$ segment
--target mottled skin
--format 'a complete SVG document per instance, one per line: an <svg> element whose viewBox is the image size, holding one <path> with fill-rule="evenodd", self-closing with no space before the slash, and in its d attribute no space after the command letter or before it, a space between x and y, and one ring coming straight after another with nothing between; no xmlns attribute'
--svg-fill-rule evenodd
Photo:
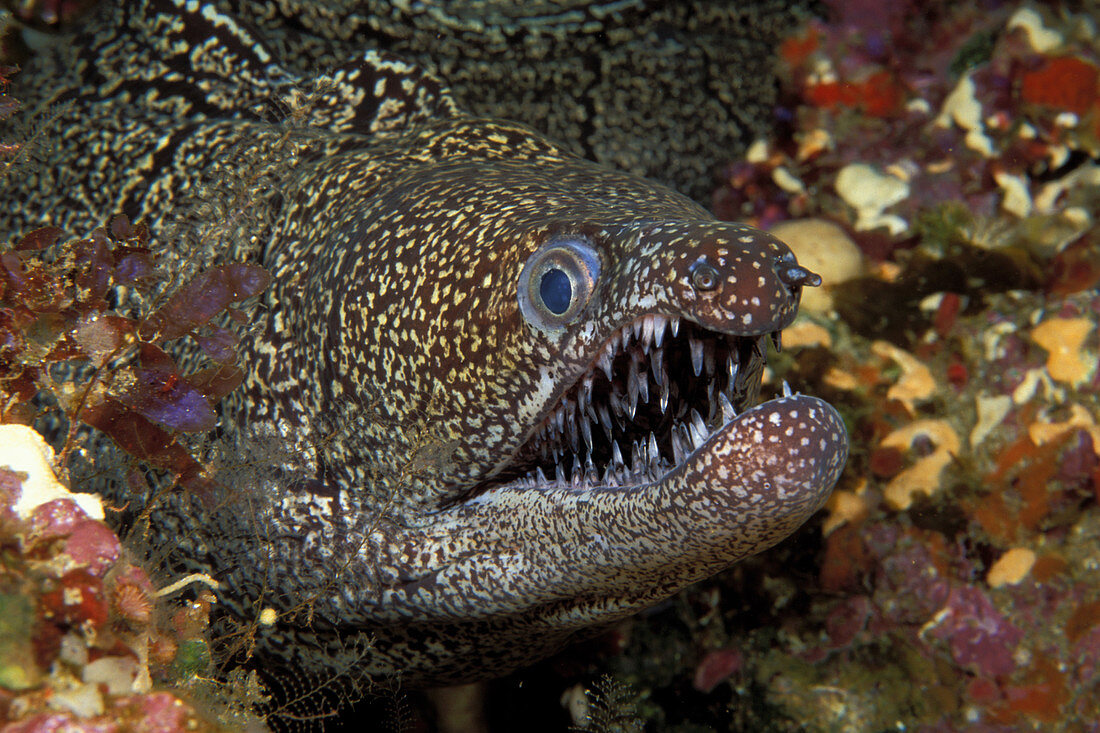
<svg viewBox="0 0 1100 733"><path fill-rule="evenodd" d="M519 121L530 125L571 151L605 164L660 181L703 201L710 200L716 165L741 152L754 139L765 136L778 100L774 72L778 43L795 29L802 14L817 3L809 0L554 0L393 3L389 0L233 0L232 12L259 25L281 63L304 73L338 64L370 47L385 51L444 78L458 105L473 114Z"/></svg>
<svg viewBox="0 0 1100 733"><path fill-rule="evenodd" d="M294 126L274 121L279 104L299 81L229 18L163 0L128 7L78 47L87 64L68 58L64 151L95 151L82 167L61 156L15 186L12 229L46 221L80 228L98 213L120 209L169 225L171 206L220 179L278 178L246 204L256 223L228 241L223 256L254 256L274 277L241 348L248 379L223 405L222 434L236 457L256 464L223 474L226 489L215 507L180 494L156 497L145 538L166 548L165 566L175 573L207 571L220 581L221 627L229 633L249 618L263 665L376 678L397 675L409 686L448 684L495 676L542 657L582 631L632 613L781 540L822 505L844 464L848 443L837 413L818 399L793 395L750 407L758 393L764 338L791 323L801 285L814 282L779 240L748 227L716 221L700 206L667 188L584 161L521 125L462 116L435 79L378 53L333 72L324 95L301 107ZM579 451L600 465L586 477L580 459L537 458L561 402L626 400L633 362L651 398L613 412L626 466L605 471L613 461L611 437ZM590 290L564 318L523 310L516 291L525 267L567 244L588 251L599 264ZM694 406L707 422L685 455L672 454ZM652 469L631 467L649 430L658 434ZM727 383L708 363L728 353L741 367ZM570 418L552 445L568 447L584 417ZM710 385L727 390L740 415L722 414ZM702 379L691 374L695 344L710 355ZM649 368L674 387L668 409L656 407L660 382ZM143 498L119 494L114 500L141 509ZM252 151L283 151L258 165ZM173 231L201 226L181 216ZM606 379L599 365L604 351L611 355ZM541 465L550 478L524 480Z"/></svg>

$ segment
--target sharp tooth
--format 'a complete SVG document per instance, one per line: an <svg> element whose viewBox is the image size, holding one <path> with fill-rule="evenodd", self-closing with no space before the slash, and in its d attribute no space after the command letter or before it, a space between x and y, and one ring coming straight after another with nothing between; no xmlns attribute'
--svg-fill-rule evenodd
<svg viewBox="0 0 1100 733"><path fill-rule="evenodd" d="M691 408L690 415L692 425L705 434L707 433L706 425L697 409Z"/></svg>
<svg viewBox="0 0 1100 733"><path fill-rule="evenodd" d="M715 372L716 361L715 356L715 346L713 340L708 339L704 342L704 347L703 351L705 368L708 375L713 375Z"/></svg>
<svg viewBox="0 0 1100 733"><path fill-rule="evenodd" d="M696 448L703 444L706 440L708 436L708 431L698 411L694 407L691 411L691 420L690 427L692 440Z"/></svg>
<svg viewBox="0 0 1100 733"><path fill-rule="evenodd" d="M656 383L662 386L665 382L665 376L663 368L663 349L657 348L650 355L650 369Z"/></svg>
<svg viewBox="0 0 1100 733"><path fill-rule="evenodd" d="M648 460L651 465L655 465L659 459L659 455L658 446L653 432L650 432L648 438Z"/></svg>
<svg viewBox="0 0 1100 733"><path fill-rule="evenodd" d="M786 380L782 380L782 391L783 397L792 397L792 392L790 387Z"/></svg>
<svg viewBox="0 0 1100 733"><path fill-rule="evenodd" d="M676 411L672 414L678 419L685 420L688 410L688 403L679 400ZM670 392L676 392L679 396L679 391L674 382L670 387Z"/></svg>
<svg viewBox="0 0 1100 733"><path fill-rule="evenodd" d="M649 345L653 343L655 325L653 316L647 315L643 320L643 328L642 332L643 338L643 345L648 350Z"/></svg>
<svg viewBox="0 0 1100 733"><path fill-rule="evenodd" d="M654 343L656 347L660 348L664 338L665 330L668 324L668 319L663 316L657 315L651 317L654 319Z"/></svg>
<svg viewBox="0 0 1100 733"><path fill-rule="evenodd" d="M547 484L548 480L543 472L541 467L536 467L536 479L538 484L543 485Z"/></svg>
<svg viewBox="0 0 1100 733"><path fill-rule="evenodd" d="M731 352L727 359L728 386L733 386L736 381L739 369L739 365L733 352Z"/></svg>
<svg viewBox="0 0 1100 733"><path fill-rule="evenodd" d="M566 420L566 425L570 447L574 452L578 451L579 445L579 440L577 420L571 411Z"/></svg>
<svg viewBox="0 0 1100 733"><path fill-rule="evenodd" d="M693 337L689 337L690 349L691 350L692 364L695 376L700 376L703 365L703 342Z"/></svg>
<svg viewBox="0 0 1100 733"><path fill-rule="evenodd" d="M632 419L640 387L640 382L638 370L638 363L636 360L631 363L628 379L627 390L628 404L630 407L631 417Z"/></svg>
<svg viewBox="0 0 1100 733"><path fill-rule="evenodd" d="M628 404L625 405L629 419L629 420L633 421L634 420L637 404L636 399L631 399Z"/></svg>
<svg viewBox="0 0 1100 733"><path fill-rule="evenodd" d="M565 408L560 406L554 415L554 421L556 430L559 435L564 434L565 428Z"/></svg>
<svg viewBox="0 0 1100 733"><path fill-rule="evenodd" d="M599 420L599 422L605 433L609 441L612 440L612 428L611 419L606 405L601 404L596 407Z"/></svg>
<svg viewBox="0 0 1100 733"><path fill-rule="evenodd" d="M584 477L586 484L591 485L599 483L599 476L591 457L591 453L586 457L585 468L585 472Z"/></svg>
<svg viewBox="0 0 1100 733"><path fill-rule="evenodd" d="M673 430L671 440L673 452L673 458L676 465L678 465L682 463L687 453L683 444L682 438L678 430Z"/></svg>
<svg viewBox="0 0 1100 733"><path fill-rule="evenodd" d="M625 464L618 442L613 440L612 443L612 461L611 465L617 470L621 470L625 465Z"/></svg>
<svg viewBox="0 0 1100 733"><path fill-rule="evenodd" d="M584 475L579 457L575 452L573 458L573 463L571 479L571 485L575 488L579 487L582 483L584 479Z"/></svg>
<svg viewBox="0 0 1100 733"><path fill-rule="evenodd" d="M723 393L718 396L719 405L721 409L722 419L723 423L727 422L736 416L736 412L732 404L725 394Z"/></svg>
<svg viewBox="0 0 1100 733"><path fill-rule="evenodd" d="M643 370L637 374L636 378L638 385L638 392L642 402L645 403L649 403L648 374Z"/></svg>
<svg viewBox="0 0 1100 733"><path fill-rule="evenodd" d="M632 465L631 469L633 474L640 474L643 470L645 461L642 456L643 446L639 441L634 441L632 445Z"/></svg>
<svg viewBox="0 0 1100 733"><path fill-rule="evenodd" d="M600 356L598 361L598 365L602 370L606 376L608 381L610 382L612 378L612 360L609 352L605 350Z"/></svg>
<svg viewBox="0 0 1100 733"><path fill-rule="evenodd" d="M558 484L563 484L566 482L566 478L563 465L560 460L555 463L555 479Z"/></svg>
<svg viewBox="0 0 1100 733"><path fill-rule="evenodd" d="M670 393L669 392L669 386L667 381L661 385L660 398L660 408L662 413L666 412L668 406Z"/></svg>
<svg viewBox="0 0 1100 733"><path fill-rule="evenodd" d="M669 320L669 326L673 337L677 337L680 325L680 321L679 317L672 316Z"/></svg>
<svg viewBox="0 0 1100 733"><path fill-rule="evenodd" d="M634 338L636 340L641 340L644 330L644 318L638 319L633 322L632 327Z"/></svg>
<svg viewBox="0 0 1100 733"><path fill-rule="evenodd" d="M777 354L782 352L781 331L776 331L771 333L771 339L774 347Z"/></svg>
<svg viewBox="0 0 1100 733"><path fill-rule="evenodd" d="M608 399L609 404L617 417L622 414L624 410L621 394L616 390L609 392Z"/></svg>
<svg viewBox="0 0 1100 733"><path fill-rule="evenodd" d="M580 422L580 428L583 439L590 455L593 448L593 443L591 431L591 424L588 419L582 418Z"/></svg>
<svg viewBox="0 0 1100 733"><path fill-rule="evenodd" d="M612 354L618 353L621 349L623 336L621 331L616 331L611 337L606 348L606 352Z"/></svg>

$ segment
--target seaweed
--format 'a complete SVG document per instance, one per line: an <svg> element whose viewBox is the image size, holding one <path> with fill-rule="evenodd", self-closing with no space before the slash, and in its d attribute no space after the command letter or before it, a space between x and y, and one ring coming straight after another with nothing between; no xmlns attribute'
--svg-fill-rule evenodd
<svg viewBox="0 0 1100 733"><path fill-rule="evenodd" d="M215 426L214 404L242 381L231 330L213 323L215 317L227 312L239 321L245 317L230 306L257 294L269 283L269 275L258 265L235 263L208 268L174 291L164 304L145 317L121 314L110 306L120 292L134 290L149 293L157 284L153 274L157 258L146 227L119 215L84 239L62 241L62 230L50 227L34 230L0 256L0 420L32 424L44 392L63 414L69 428L58 462L63 467L75 446L79 427L86 424L108 435L123 450L154 468L168 472L185 489L203 491L209 489L206 471L179 440L179 433L207 432ZM211 363L186 374L164 346L187 335L195 339ZM78 372L86 378L76 382L63 378Z"/></svg>

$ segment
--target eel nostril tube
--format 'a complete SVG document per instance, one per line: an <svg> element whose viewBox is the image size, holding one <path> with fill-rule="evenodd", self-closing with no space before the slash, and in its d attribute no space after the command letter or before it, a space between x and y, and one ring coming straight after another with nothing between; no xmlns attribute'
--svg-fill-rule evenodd
<svg viewBox="0 0 1100 733"><path fill-rule="evenodd" d="M784 262L777 263L776 273L780 280L789 287L814 286L819 286L822 282L821 277L796 263Z"/></svg>

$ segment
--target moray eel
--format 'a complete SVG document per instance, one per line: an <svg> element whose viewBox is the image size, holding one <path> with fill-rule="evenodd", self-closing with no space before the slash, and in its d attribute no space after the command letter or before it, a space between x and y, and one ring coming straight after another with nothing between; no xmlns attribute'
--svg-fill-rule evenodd
<svg viewBox="0 0 1100 733"><path fill-rule="evenodd" d="M240 638L264 667L377 679L395 676L412 688L495 677L545 656L589 629L621 619L782 540L822 506L846 461L847 437L839 415L821 399L787 393L757 405L767 346L796 315L801 287L818 283L780 240L748 226L716 221L704 208L666 187L584 160L520 124L465 115L436 78L382 52L373 51L334 70L316 87L280 66L252 30L211 6L185 0L149 0L103 11L93 30L38 61L59 84L41 100L54 103L59 152L15 183L10 228L51 222L77 229L121 209L189 242L223 238L221 257L253 257L274 276L241 347L247 381L222 404L219 444L237 461L222 473L224 492L213 506L181 493L136 496L114 486L113 501L146 510L143 537L169 573L207 572L217 579L223 639ZM178 211L190 197L209 201L218 216L201 207Z"/></svg>

